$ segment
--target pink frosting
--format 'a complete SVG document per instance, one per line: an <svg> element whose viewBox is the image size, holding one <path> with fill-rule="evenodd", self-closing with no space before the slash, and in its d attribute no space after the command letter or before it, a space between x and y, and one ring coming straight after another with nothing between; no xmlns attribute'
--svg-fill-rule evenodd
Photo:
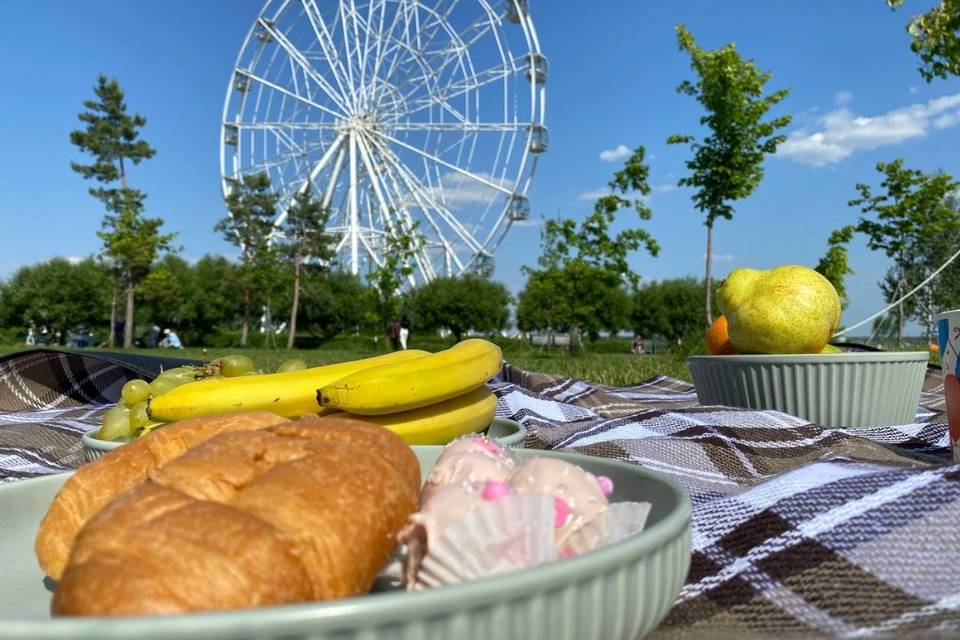
<svg viewBox="0 0 960 640"><path fill-rule="evenodd" d="M495 443L482 437L472 437L458 440L446 446L430 473L421 493L421 504L425 504L441 488L460 483L472 484L490 481L505 482L515 466L512 458Z"/></svg>
<svg viewBox="0 0 960 640"><path fill-rule="evenodd" d="M575 465L559 459L534 457L525 460L519 464L508 482L515 493L522 494L545 494L555 496L558 507L556 514L557 522L561 522L556 530L556 541L558 550L563 551L566 539L569 535L592 520L595 516L606 509L609 503L596 477ZM570 511L561 519L561 513L564 509ZM565 503L566 509L559 505Z"/></svg>
<svg viewBox="0 0 960 640"><path fill-rule="evenodd" d="M411 515L409 519L411 523L420 524L425 528L428 542L437 539L448 526L459 519L474 507L484 502L482 493L469 486L455 484L439 488L432 493L430 499L425 501L418 512Z"/></svg>

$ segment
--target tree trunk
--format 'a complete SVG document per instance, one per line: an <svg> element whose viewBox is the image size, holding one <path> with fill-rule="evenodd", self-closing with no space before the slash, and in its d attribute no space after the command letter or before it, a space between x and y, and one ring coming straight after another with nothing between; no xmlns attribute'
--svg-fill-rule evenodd
<svg viewBox="0 0 960 640"><path fill-rule="evenodd" d="M295 339L299 297L300 265L300 260L299 256L295 256L294 261L294 274L293 295L289 326L289 330L286 349L293 349Z"/></svg>
<svg viewBox="0 0 960 640"><path fill-rule="evenodd" d="M111 308L109 332L109 348L112 349L116 347L116 335L115 328L117 304L117 282L115 275L113 279Z"/></svg>
<svg viewBox="0 0 960 640"><path fill-rule="evenodd" d="M127 188L127 184L123 159L122 155L119 159L119 178L121 182L121 188L126 191Z"/></svg>
<svg viewBox="0 0 960 640"><path fill-rule="evenodd" d="M124 335L124 348L130 349L133 345L134 317L134 297L135 291L133 278L132 274L127 274L126 305Z"/></svg>
<svg viewBox="0 0 960 640"><path fill-rule="evenodd" d="M707 328L713 323L712 306L712 234L713 224L711 220L706 223L707 229L707 241L705 261L705 311Z"/></svg>
<svg viewBox="0 0 960 640"><path fill-rule="evenodd" d="M241 328L240 345L242 347L246 347L248 339L249 318L251 299L251 293L249 288L244 288L243 299L244 304L242 324Z"/></svg>

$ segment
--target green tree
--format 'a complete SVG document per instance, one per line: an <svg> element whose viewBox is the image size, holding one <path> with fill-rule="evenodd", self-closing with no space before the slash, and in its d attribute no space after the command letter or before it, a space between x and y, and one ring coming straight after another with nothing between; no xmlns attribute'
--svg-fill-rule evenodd
<svg viewBox="0 0 960 640"><path fill-rule="evenodd" d="M528 279L517 300L517 324L522 331L566 331L571 333L574 348L580 331L585 332L592 338L596 338L601 330L613 334L629 325L629 298L622 280L610 272L580 260L573 260L559 266L538 270L528 270Z"/></svg>
<svg viewBox="0 0 960 640"><path fill-rule="evenodd" d="M679 185L694 187L693 201L696 208L704 214L707 231L705 282L705 315L707 326L712 322L712 281L713 228L717 218L732 219L734 211L732 202L748 197L757 189L764 175L763 162L766 155L773 154L786 137L776 133L791 122L791 116L783 116L765 120L768 111L788 96L789 90L783 89L764 95L765 86L773 74L760 71L752 60L743 60L732 42L716 50L704 50L696 44L693 36L682 24L677 29L679 48L690 55L692 68L697 76L697 81L683 80L676 91L696 98L706 113L699 122L710 131L700 141L694 135L672 135L667 140L667 144L689 144L694 156L685 163L691 174L680 179Z"/></svg>
<svg viewBox="0 0 960 640"><path fill-rule="evenodd" d="M253 306L262 296L263 292L257 285L273 286L268 280L273 275L277 253L270 247L269 240L276 214L278 196L272 191L269 176L265 173L244 175L241 181L235 184L226 198L226 204L229 214L215 225L215 230L223 234L224 238L241 250L240 273L242 296L242 313L240 346L247 346L249 337L250 314ZM259 298L254 298L255 292Z"/></svg>
<svg viewBox="0 0 960 640"><path fill-rule="evenodd" d="M859 207L863 213L856 226L857 232L866 234L870 250L881 250L894 261L892 277L888 277L881 285L888 303L900 298L925 278L929 265L919 270L915 268L918 258L928 252L925 247L936 235L954 239L960 231L960 220L951 199L960 185L948 174L942 171L930 174L905 167L903 158L889 163L878 162L876 169L884 176L876 195L870 185L860 183L855 186L861 197L848 202L850 206ZM916 299L897 304L897 344L901 347L904 322L915 310Z"/></svg>
<svg viewBox="0 0 960 640"><path fill-rule="evenodd" d="M313 197L309 182L307 182L304 189L295 194L292 206L288 209L284 227L284 232L293 267L293 280L287 349L293 348L297 325L297 319L301 289L300 279L302 266L308 258L321 265L329 265L335 255L331 243L331 238L324 232L330 213L329 209L324 207L321 200Z"/></svg>
<svg viewBox="0 0 960 640"><path fill-rule="evenodd" d="M172 242L176 234L161 234L162 218L148 218L143 215L145 193L129 188L127 180L127 163L136 165L156 154L147 142L139 138L139 130L147 123L143 115L128 115L123 92L116 79L109 79L101 74L94 89L97 99L83 101L85 109L77 117L87 128L70 132L71 143L95 158L92 164L71 163L71 168L85 178L94 180L104 186L90 188L90 193L104 203L108 212L98 235L104 243L104 253L113 264L126 289L124 348L132 347L134 328L134 308L136 287L160 252L173 250ZM113 345L116 301L116 288L111 309L110 341Z"/></svg>
<svg viewBox="0 0 960 640"><path fill-rule="evenodd" d="M655 257L659 251L658 243L646 230L639 227L631 227L612 235L611 228L619 211L631 208L641 221L651 219L652 213L645 201L651 190L648 183L649 169L645 162L645 150L643 146L637 148L609 183L611 194L598 198L591 213L579 224L570 219L552 219L545 222L541 236L542 251L536 269L524 267L528 281L518 300L518 321L524 330L540 329L550 331L558 329L571 332L573 347L577 346L580 332L584 331L594 338L600 330L615 332L626 325L629 306L625 286L636 286L640 277L629 267L628 258L631 253L642 248Z"/></svg>
<svg viewBox="0 0 960 640"><path fill-rule="evenodd" d="M510 294L504 285L481 277L468 275L463 277L438 278L414 290L411 302L417 325L427 330L450 329L458 343L467 331L472 330L484 333L493 333L506 327L509 317Z"/></svg>
<svg viewBox="0 0 960 640"><path fill-rule="evenodd" d="M389 322L399 314L401 292L404 282L413 274L414 268L413 261L424 240L422 235L416 230L419 224L415 223L409 230L397 228L387 236L381 265L371 271L369 279L374 297L373 306L381 327L385 327Z"/></svg>
<svg viewBox="0 0 960 640"><path fill-rule="evenodd" d="M50 260L18 269L0 288L0 325L19 328L33 324L38 328L46 326L52 335L58 332L65 336L68 331L79 326L94 327L105 322L109 309L109 271L91 257L74 263L64 258L55 258Z"/></svg>
<svg viewBox="0 0 960 640"><path fill-rule="evenodd" d="M641 336L662 336L672 342L678 343L688 336L695 335L702 337L703 332L700 320L703 316L704 304L703 283L694 277L671 279L649 283L637 289L633 294L631 314L631 321L634 332Z"/></svg>
<svg viewBox="0 0 960 640"><path fill-rule="evenodd" d="M343 271L316 271L307 275L302 282L301 315L303 327L311 334L326 340L363 324L367 310L367 304L370 299L370 292L358 276Z"/></svg>
<svg viewBox="0 0 960 640"><path fill-rule="evenodd" d="M852 239L856 228L852 224L834 231L829 235L827 252L819 261L815 269L835 286L841 302L842 308L846 308L849 301L845 285L845 277L855 272L849 267L847 246Z"/></svg>
<svg viewBox="0 0 960 640"><path fill-rule="evenodd" d="M928 83L937 77L945 79L950 75L960 76L960 0L941 0L940 5L934 7L926 13L912 17L908 23L907 30L911 37L911 50L920 57L922 64L918 70ZM887 4L894 9L903 5L903 0L887 0Z"/></svg>

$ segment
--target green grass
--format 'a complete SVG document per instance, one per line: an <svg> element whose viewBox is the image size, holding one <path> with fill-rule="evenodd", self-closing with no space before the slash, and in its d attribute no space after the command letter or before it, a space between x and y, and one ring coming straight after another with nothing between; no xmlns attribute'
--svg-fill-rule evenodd
<svg viewBox="0 0 960 640"><path fill-rule="evenodd" d="M682 355L665 354L637 356L629 353L629 344L623 340L622 353L606 352L620 348L615 344L606 343L592 347L605 353L592 353L589 343L579 355L570 355L563 349L544 350L513 340L496 340L504 350L504 358L513 365L526 370L578 378L609 385L623 385L634 384L659 374L690 380ZM262 371L273 371L282 362L291 358L301 358L311 366L371 356L388 351L384 339L376 341L368 337L347 337L336 339L317 349L216 348L207 350L210 359L241 352L250 356ZM136 353L201 359L204 353L201 348L190 347L175 351L160 349L132 349ZM430 336L415 336L409 346L436 352L453 344L453 340ZM25 349L25 346L0 346L0 355Z"/></svg>

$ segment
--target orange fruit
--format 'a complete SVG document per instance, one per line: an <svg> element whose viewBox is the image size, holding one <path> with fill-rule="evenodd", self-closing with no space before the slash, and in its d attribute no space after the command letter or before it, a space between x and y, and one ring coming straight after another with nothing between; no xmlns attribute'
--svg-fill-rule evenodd
<svg viewBox="0 0 960 640"><path fill-rule="evenodd" d="M738 353L730 341L728 330L728 325L725 316L721 314L714 321L708 329L705 336L705 341L707 354L712 355L732 355Z"/></svg>

